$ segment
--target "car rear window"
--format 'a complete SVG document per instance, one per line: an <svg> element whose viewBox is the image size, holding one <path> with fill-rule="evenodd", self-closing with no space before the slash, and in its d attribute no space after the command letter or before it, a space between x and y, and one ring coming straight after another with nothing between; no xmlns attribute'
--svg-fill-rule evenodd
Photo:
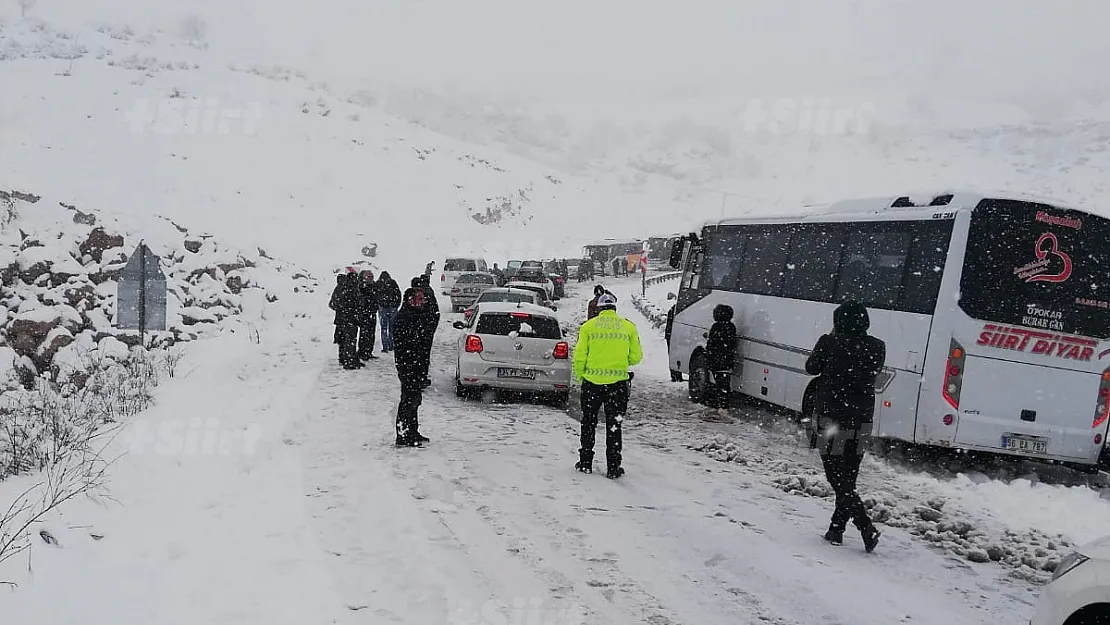
<svg viewBox="0 0 1110 625"><path fill-rule="evenodd" d="M547 339L562 339L561 331L557 320L551 317L530 315L525 313L507 313L497 312L481 314L477 324L476 333L490 335L507 336L514 332L524 337Z"/></svg>
<svg viewBox="0 0 1110 625"><path fill-rule="evenodd" d="M513 288L530 291L538 295L542 300L546 300L547 296L546 290L542 287L536 287L532 288L522 285L513 285L512 289Z"/></svg>
<svg viewBox="0 0 1110 625"><path fill-rule="evenodd" d="M447 259L444 266L444 270L453 272L468 271L472 272L477 270L476 261L472 259Z"/></svg>
<svg viewBox="0 0 1110 625"><path fill-rule="evenodd" d="M457 279L457 283L467 283L490 284L494 284L493 276L482 274L463 274Z"/></svg>
<svg viewBox="0 0 1110 625"><path fill-rule="evenodd" d="M531 294L527 294L506 292L491 292L487 291L480 296L478 302L497 302L520 303L536 303L535 295Z"/></svg>

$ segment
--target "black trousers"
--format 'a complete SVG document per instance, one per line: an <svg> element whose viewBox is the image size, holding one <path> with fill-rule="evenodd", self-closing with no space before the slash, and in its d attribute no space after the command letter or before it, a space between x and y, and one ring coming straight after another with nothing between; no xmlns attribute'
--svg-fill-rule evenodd
<svg viewBox="0 0 1110 625"><path fill-rule="evenodd" d="M831 443L822 452L821 457L827 480L835 493L835 508L830 525L830 529L840 532L844 531L849 520L853 521L854 525L861 531L873 526L864 504L856 491L856 484L863 456L863 452L857 448L858 440L849 440L842 446Z"/></svg>
<svg viewBox="0 0 1110 625"><path fill-rule="evenodd" d="M622 457L622 420L627 411L629 395L629 383L624 381L606 385L599 385L583 380L581 390L581 405L582 411L580 461L587 465L592 464L599 411L604 407L605 411L607 469L611 470L621 467Z"/></svg>
<svg viewBox="0 0 1110 625"><path fill-rule="evenodd" d="M376 332L377 316L374 315L365 321L359 324L358 329L357 356L361 359L368 359L373 352L375 344L375 336Z"/></svg>
<svg viewBox="0 0 1110 625"><path fill-rule="evenodd" d="M711 407L728 409L731 404L731 386L732 370L712 371L713 381L713 396L710 403Z"/></svg>
<svg viewBox="0 0 1110 625"><path fill-rule="evenodd" d="M396 421L396 436L398 445L412 441L418 432L419 425L418 410L422 402L423 376L422 370L417 367L398 367L397 371L400 382L400 399L398 405Z"/></svg>
<svg viewBox="0 0 1110 625"><path fill-rule="evenodd" d="M353 367L358 364L357 349L356 343L358 334L358 326L354 324L339 324L336 328L336 340L338 344L338 357L340 365L346 368Z"/></svg>

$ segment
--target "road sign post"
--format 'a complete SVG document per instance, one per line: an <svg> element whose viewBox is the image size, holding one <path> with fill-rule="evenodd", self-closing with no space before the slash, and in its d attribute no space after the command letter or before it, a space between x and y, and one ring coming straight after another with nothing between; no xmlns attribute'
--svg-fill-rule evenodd
<svg viewBox="0 0 1110 625"><path fill-rule="evenodd" d="M646 283L647 263L649 248L648 242L644 240L640 257L640 266L642 279L641 292L641 297L646 297Z"/></svg>
<svg viewBox="0 0 1110 625"><path fill-rule="evenodd" d="M117 301L116 326L121 329L139 330L141 341L145 347L145 331L164 331L166 327L166 313L167 289L166 278L160 267L160 259L141 241L121 273L117 288Z"/></svg>

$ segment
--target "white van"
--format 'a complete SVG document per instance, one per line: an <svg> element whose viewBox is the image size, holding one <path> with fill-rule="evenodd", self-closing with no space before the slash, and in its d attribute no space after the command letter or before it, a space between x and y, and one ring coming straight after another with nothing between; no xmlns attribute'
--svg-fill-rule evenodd
<svg viewBox="0 0 1110 625"><path fill-rule="evenodd" d="M488 273L488 267L485 260L480 258L446 258L440 278L441 283L440 288L442 294L449 294L457 279L461 275L465 273Z"/></svg>

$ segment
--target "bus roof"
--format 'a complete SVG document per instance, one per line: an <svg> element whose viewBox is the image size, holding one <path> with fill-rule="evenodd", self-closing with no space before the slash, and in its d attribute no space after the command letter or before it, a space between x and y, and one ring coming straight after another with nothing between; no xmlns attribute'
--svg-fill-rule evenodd
<svg viewBox="0 0 1110 625"><path fill-rule="evenodd" d="M598 247L614 245L635 244L642 244L642 239L606 239L604 240L587 244L583 247Z"/></svg>
<svg viewBox="0 0 1110 625"><path fill-rule="evenodd" d="M986 198L1012 200L1046 204L1062 209L1073 210L1099 217L1105 216L1071 206L1056 199L1006 192L952 190L927 193L917 193L900 196L890 196L850 199L824 204L804 206L792 211L770 212L758 215L705 222L702 226L737 225L750 223L786 221L790 222L855 220L908 219L927 217L937 212L949 212L972 209Z"/></svg>

